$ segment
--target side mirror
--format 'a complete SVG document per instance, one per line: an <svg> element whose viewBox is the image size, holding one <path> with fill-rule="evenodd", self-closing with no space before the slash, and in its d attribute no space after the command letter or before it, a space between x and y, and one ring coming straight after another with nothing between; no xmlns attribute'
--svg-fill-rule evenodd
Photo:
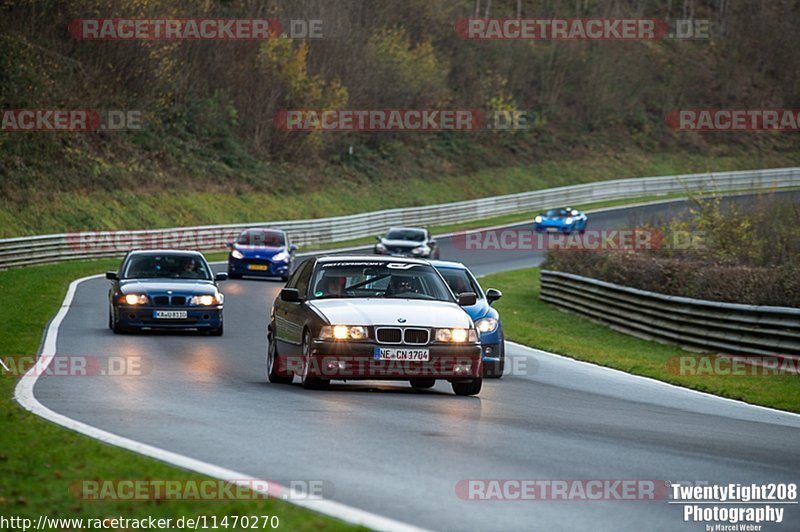
<svg viewBox="0 0 800 532"><path fill-rule="evenodd" d="M486 291L486 296L487 300L490 305L495 301L500 299L503 295L501 291L496 289L491 288Z"/></svg>
<svg viewBox="0 0 800 532"><path fill-rule="evenodd" d="M378 242L381 242L382 240L382 236L380 235L376 235L375 237Z"/></svg>
<svg viewBox="0 0 800 532"><path fill-rule="evenodd" d="M473 292L465 292L458 294L457 298L459 306L470 306L475 304L477 300L477 295Z"/></svg>
<svg viewBox="0 0 800 532"><path fill-rule="evenodd" d="M228 280L228 274L225 272L220 272L215 274L215 281L224 281Z"/></svg>
<svg viewBox="0 0 800 532"><path fill-rule="evenodd" d="M105 278L108 280L118 280L118 276L117 272L109 271L105 273Z"/></svg>
<svg viewBox="0 0 800 532"><path fill-rule="evenodd" d="M290 252L295 252L298 248L298 246L293 244L289 247Z"/></svg>
<svg viewBox="0 0 800 532"><path fill-rule="evenodd" d="M228 242L224 245L227 247L232 249L233 247L233 242Z"/></svg>
<svg viewBox="0 0 800 532"><path fill-rule="evenodd" d="M280 293L281 300L288 302L301 302L300 292L295 288L283 288Z"/></svg>

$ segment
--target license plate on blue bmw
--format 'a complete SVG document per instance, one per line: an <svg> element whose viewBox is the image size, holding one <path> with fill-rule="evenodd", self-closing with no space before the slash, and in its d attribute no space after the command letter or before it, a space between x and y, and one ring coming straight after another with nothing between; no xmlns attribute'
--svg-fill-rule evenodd
<svg viewBox="0 0 800 532"><path fill-rule="evenodd" d="M155 310L152 316L156 319L187 319L187 310Z"/></svg>
<svg viewBox="0 0 800 532"><path fill-rule="evenodd" d="M429 361L430 357L429 349L388 348L374 347L374 360L415 361Z"/></svg>

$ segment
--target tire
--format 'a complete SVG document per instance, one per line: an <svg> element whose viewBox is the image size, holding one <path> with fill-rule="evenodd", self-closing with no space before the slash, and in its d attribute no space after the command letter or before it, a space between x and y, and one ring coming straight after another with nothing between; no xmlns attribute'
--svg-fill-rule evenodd
<svg viewBox="0 0 800 532"><path fill-rule="evenodd" d="M271 383L280 384L291 384L293 380L293 375L288 375L288 376L277 374L276 369L280 367L279 360L279 356L277 350L277 344L270 333L268 340L267 357L267 378Z"/></svg>
<svg viewBox="0 0 800 532"><path fill-rule="evenodd" d="M486 364L485 377L493 379L499 379L503 377L505 359L501 358L500 362L491 362Z"/></svg>
<svg viewBox="0 0 800 532"><path fill-rule="evenodd" d="M491 362L485 365L484 376L486 378L498 379L502 378L504 370L505 364L505 357L504 340L501 336L501 340L500 344L501 346L499 361L497 362Z"/></svg>
<svg viewBox="0 0 800 532"><path fill-rule="evenodd" d="M218 328L212 329L209 331L209 335L212 336L223 336L224 331L224 327L222 323Z"/></svg>
<svg viewBox="0 0 800 532"><path fill-rule="evenodd" d="M112 330L112 332L114 327L113 324L113 319L112 314L113 316L113 311L110 307L109 309L108 320L108 328Z"/></svg>
<svg viewBox="0 0 800 532"><path fill-rule="evenodd" d="M112 325L112 330L114 334L125 334L131 332L131 330L125 327L121 326L117 320L113 318Z"/></svg>
<svg viewBox="0 0 800 532"><path fill-rule="evenodd" d="M473 380L470 382L455 382L451 383L454 393L459 396L464 396L477 395L481 391L482 385L482 378L478 378Z"/></svg>
<svg viewBox="0 0 800 532"><path fill-rule="evenodd" d="M318 390L327 388L329 384L329 380L311 377L307 375L311 357L311 336L309 330L305 330L303 336L302 353L303 351L304 360L303 371L301 375L301 383L304 389Z"/></svg>
<svg viewBox="0 0 800 532"><path fill-rule="evenodd" d="M427 389L432 388L435 384L435 379L431 378L414 378L410 380L410 384L412 388L419 389Z"/></svg>
<svg viewBox="0 0 800 532"><path fill-rule="evenodd" d="M290 277L285 275L280 277L281 281L285 283L286 282L287 282L289 278Z"/></svg>

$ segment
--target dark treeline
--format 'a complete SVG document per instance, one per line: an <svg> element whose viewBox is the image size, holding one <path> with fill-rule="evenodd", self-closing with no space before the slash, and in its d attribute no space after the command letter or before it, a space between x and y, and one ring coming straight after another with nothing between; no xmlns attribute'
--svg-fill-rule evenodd
<svg viewBox="0 0 800 532"><path fill-rule="evenodd" d="M0 107L5 108L72 108L135 109L144 111L146 130L132 135L10 135L0 138L4 193L44 178L53 188L88 186L95 176L62 176L64 168L85 168L86 159L101 157L112 167L123 164L135 175L137 168L162 168L173 174L234 176L278 162L314 168L352 160L388 160L424 152L461 170L579 151L593 144L644 149L714 150L714 144L785 146L787 135L677 134L665 126L664 115L672 109L684 107L800 107L800 54L796 53L800 22L800 2L794 0L746 1L718 0L606 0L419 0L385 1L347 0L219 1L7 0L0 3ZM434 108L525 110L531 130L515 134L304 134L280 132L272 126L275 110L287 108ZM620 42L465 41L453 29L458 20L477 15L481 17L636 17L709 20L709 39ZM78 41L69 36L68 23L79 17L149 18L242 17L322 20L323 39L273 39L261 42L137 41Z"/></svg>

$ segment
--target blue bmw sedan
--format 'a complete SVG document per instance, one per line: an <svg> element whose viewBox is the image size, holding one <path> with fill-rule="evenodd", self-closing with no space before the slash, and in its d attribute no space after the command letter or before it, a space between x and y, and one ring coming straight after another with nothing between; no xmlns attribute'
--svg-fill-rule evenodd
<svg viewBox="0 0 800 532"><path fill-rule="evenodd" d="M481 286L466 266L460 263L447 261L431 260L430 262L443 277L455 295L466 292L474 292L477 296L475 304L463 308L470 315L480 335L480 339L484 369L484 376L488 378L500 378L504 370L505 361L503 327L498 311L492 307L493 302L501 298L503 294L498 290L490 288L484 292Z"/></svg>
<svg viewBox="0 0 800 532"><path fill-rule="evenodd" d="M117 272L106 272L106 278L112 282L108 293L109 307L108 326L117 334L145 329L160 330L188 329L207 332L218 337L223 334L223 296L216 282L227 279L227 273L214 273L202 254L195 251L165 250L139 250L128 252Z"/></svg>
<svg viewBox="0 0 800 532"><path fill-rule="evenodd" d="M278 229L256 228L252 228L243 230L235 241L228 244L230 251L228 259L228 273L231 278L240 278L244 276L279 277L285 282L292 270L292 264L297 246L291 244L286 232Z"/></svg>

